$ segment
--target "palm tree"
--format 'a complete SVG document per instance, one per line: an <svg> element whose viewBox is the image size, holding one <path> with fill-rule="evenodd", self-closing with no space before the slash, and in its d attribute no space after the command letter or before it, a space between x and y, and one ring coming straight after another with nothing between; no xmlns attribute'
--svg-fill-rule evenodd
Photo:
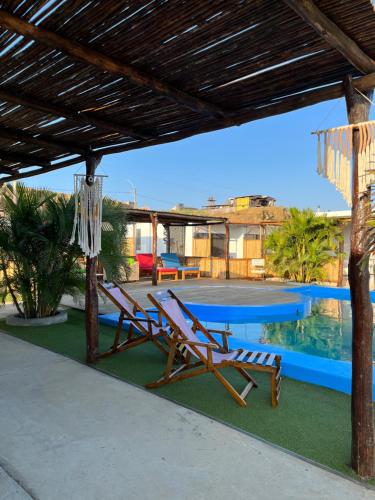
<svg viewBox="0 0 375 500"><path fill-rule="evenodd" d="M271 270L281 277L291 279L297 282L306 283L324 279L325 275L324 266L341 256L340 251L340 244L343 240L343 234L336 219L315 215L311 209L299 210L295 208L290 208L290 217L280 228L269 235L264 242L267 250L267 263Z"/></svg>
<svg viewBox="0 0 375 500"><path fill-rule="evenodd" d="M81 264L82 252L77 244L69 244L74 218L74 199L70 197L45 190L30 189L18 183L15 193L11 187L5 187L3 194L3 214L0 218L0 297L4 301L9 294L21 317L28 318L37 318L55 315L63 294L68 293L74 295L83 290L85 285L85 277ZM125 243L126 234L125 211L121 203L108 199L103 199L103 210L102 252L99 259L105 270L109 279L115 278L126 268Z"/></svg>

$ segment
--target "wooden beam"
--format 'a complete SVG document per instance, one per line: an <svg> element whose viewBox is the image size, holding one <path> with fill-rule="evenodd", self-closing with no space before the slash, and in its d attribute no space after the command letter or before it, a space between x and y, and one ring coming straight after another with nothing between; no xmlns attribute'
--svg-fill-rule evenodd
<svg viewBox="0 0 375 500"><path fill-rule="evenodd" d="M121 146L111 146L95 150L105 155L128 151L150 146L163 144L185 139L199 134L211 132L232 126L238 126L256 120L289 112L309 106L344 96L344 87L341 83L328 86L317 90L307 91L301 94L283 99L269 106L258 109L256 107L244 110L238 113L237 116L228 119L218 120L211 124L200 127L193 127L183 131L171 134L145 142L141 141L139 143ZM375 87L375 72L368 75L353 80L354 87L362 92L371 89Z"/></svg>
<svg viewBox="0 0 375 500"><path fill-rule="evenodd" d="M153 137L151 134L141 132L112 120L105 119L98 117L96 113L90 112L83 112L60 105L45 101L23 93L13 91L4 87L0 87L0 99L9 102L50 115L66 118L79 124L92 125L127 136L139 139L149 139Z"/></svg>
<svg viewBox="0 0 375 500"><path fill-rule="evenodd" d="M348 36L333 22L318 8L312 0L284 0L285 3L292 9L308 24L331 46L337 50L356 68L360 71L366 74L375 71L375 61L370 57L359 47L355 41Z"/></svg>
<svg viewBox="0 0 375 500"><path fill-rule="evenodd" d="M27 143L35 144L46 148L50 148L52 147L67 152L76 153L81 155L85 155L87 151L85 148L73 142L56 139L52 136L46 134L34 133L20 129L16 129L2 126L0 124L0 137Z"/></svg>
<svg viewBox="0 0 375 500"><path fill-rule="evenodd" d="M0 165L0 174L10 174L14 173L14 171L11 167L7 167L3 166Z"/></svg>
<svg viewBox="0 0 375 500"><path fill-rule="evenodd" d="M200 127L190 128L183 131L146 141L140 141L136 143L123 146L113 146L96 149L95 153L103 155L118 153L167 143L185 139L199 134L206 133L232 126L238 126L253 121L299 109L344 96L344 88L342 83L328 86L317 90L307 91L301 94L283 99L269 106L258 109L256 107L244 110L235 117L223 120L219 120L211 124ZM364 92L375 87L375 72L353 80L353 86L360 91ZM43 173L44 170L40 169L32 173L16 174L5 179L0 179L0 184L25 177L29 177ZM77 158L69 161L66 165L62 162L59 164L53 164L50 168L44 171L50 171L81 162L83 158ZM0 89L0 100L2 92ZM53 113L45 111L49 114Z"/></svg>
<svg viewBox="0 0 375 500"><path fill-rule="evenodd" d="M49 160L35 156L22 153L5 151L0 150L0 159L12 162L21 163L26 166L37 166L48 167L52 165Z"/></svg>
<svg viewBox="0 0 375 500"><path fill-rule="evenodd" d="M352 467L362 478L367 479L375 476L374 416L373 403L373 366L372 362L373 318L373 312L369 288L369 266L363 263L367 250L366 246L368 231L368 224L371 214L371 188L364 192L359 192L359 156L361 152L361 141L359 130L353 129L352 148L353 159L352 190L351 244L349 262L349 281L351 293L352 317L352 402L351 406L352 414ZM369 120L370 102L354 90L351 78L347 76L345 83L347 108L349 123L353 124ZM372 91L365 96L371 101L372 97Z"/></svg>
<svg viewBox="0 0 375 500"><path fill-rule="evenodd" d="M5 173L11 173L11 175L0 179L0 186L6 183L11 181L39 175L60 169L62 168L80 163L84 161L84 157L75 157L75 158L59 162L52 164L48 167L39 168L29 172L18 172L19 168L27 167L27 165L23 165L19 167L16 167L9 172L2 172Z"/></svg>
<svg viewBox="0 0 375 500"><path fill-rule="evenodd" d="M165 237L166 251L168 253L172 252L171 251L171 244L170 229L170 225L168 224L164 224Z"/></svg>
<svg viewBox="0 0 375 500"><path fill-rule="evenodd" d="M152 252L153 258L152 279L152 284L153 286L157 286L157 234L158 218L157 213L151 213L150 216L152 227Z"/></svg>
<svg viewBox="0 0 375 500"><path fill-rule="evenodd" d="M48 30L38 27L0 9L0 25L14 33L24 36L29 39L36 40L41 43L52 48L57 49L73 58L84 62L96 67L100 70L128 78L133 84L147 88L195 111L204 114L214 117L220 117L225 116L225 112L216 106L201 99L187 93L137 69L131 65L107 56L97 51L74 42L62 36Z"/></svg>
<svg viewBox="0 0 375 500"><path fill-rule="evenodd" d="M229 255L230 235L230 226L228 222L226 222L225 225L225 246L224 250L225 266L225 279L229 280L230 278L230 265L229 261L230 253Z"/></svg>
<svg viewBox="0 0 375 500"><path fill-rule="evenodd" d="M99 331L98 316L99 310L98 301L97 278L97 257L86 257L86 291L85 295L86 335L87 348L86 353L86 357L87 363L94 363L97 361L99 354ZM86 182L89 186L93 184L93 176L94 178L96 168L99 162L97 158L92 155L88 155L86 159Z"/></svg>
<svg viewBox="0 0 375 500"><path fill-rule="evenodd" d="M342 287L343 285L344 271L344 238L340 241L339 245L339 249L340 255L338 262L338 270L337 283L337 287ZM344 232L344 227L342 224L342 229Z"/></svg>

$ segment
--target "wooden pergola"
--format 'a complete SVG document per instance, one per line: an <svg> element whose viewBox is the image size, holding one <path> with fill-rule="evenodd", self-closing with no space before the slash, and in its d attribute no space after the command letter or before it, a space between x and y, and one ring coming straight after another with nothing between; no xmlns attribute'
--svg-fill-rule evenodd
<svg viewBox="0 0 375 500"><path fill-rule="evenodd" d="M226 229L225 252L226 276L229 280L229 227L226 218L184 214L175 212L170 212L131 208L127 210L127 222L132 223L151 223L152 227L152 250L153 258L152 285L157 286L157 230L158 224L162 224L166 232L166 250L170 253L170 228L173 227L211 226L224 224Z"/></svg>
<svg viewBox="0 0 375 500"><path fill-rule="evenodd" d="M370 0L253 0L168 0L109 0L100 2L93 0L5 0L0 11L0 183L44 173L85 161L88 182L102 156L161 144L279 114L346 95L349 122L355 123L368 120L370 92L375 85L375 13ZM365 223L369 208L369 193L360 196L357 181L359 138L354 128L354 168L352 234L350 268L353 316L353 395L352 400L353 466L363 477L375 475L372 391L372 310L369 296L368 273L358 265L364 255ZM98 331L95 257L87 260L87 319L88 361L95 361Z"/></svg>

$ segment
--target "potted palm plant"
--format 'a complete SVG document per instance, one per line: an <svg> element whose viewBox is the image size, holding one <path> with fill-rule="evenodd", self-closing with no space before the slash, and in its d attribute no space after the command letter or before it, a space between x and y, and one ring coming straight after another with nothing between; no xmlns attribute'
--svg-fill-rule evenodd
<svg viewBox="0 0 375 500"><path fill-rule="evenodd" d="M0 218L0 297L3 301L10 297L17 310L17 315L9 317L8 322L26 325L31 324L49 324L66 320L66 313L58 309L63 294L76 295L84 290L85 282L85 275L82 268L82 252L77 244L69 244L74 219L74 201L71 197L44 190L30 189L18 183L15 191L9 187L4 190L2 199L3 205L3 214ZM124 252L124 243L126 236L125 210L121 203L105 198L103 202L103 221L101 263L109 279L115 278L126 269L126 256Z"/></svg>

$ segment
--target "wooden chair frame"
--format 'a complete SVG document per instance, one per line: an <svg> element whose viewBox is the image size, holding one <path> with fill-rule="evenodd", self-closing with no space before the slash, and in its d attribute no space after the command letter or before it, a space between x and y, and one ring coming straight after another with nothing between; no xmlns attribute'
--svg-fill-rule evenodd
<svg viewBox="0 0 375 500"><path fill-rule="evenodd" d="M181 280L185 280L187 275L188 276L191 275L195 276L196 279L200 279L201 275L201 271L199 270L190 270L186 269L188 270L180 270L181 274Z"/></svg>
<svg viewBox="0 0 375 500"><path fill-rule="evenodd" d="M166 271L162 268L157 268L157 281L163 281L163 276L172 276L173 280L176 281L178 280L178 270L176 269L172 271Z"/></svg>
<svg viewBox="0 0 375 500"><path fill-rule="evenodd" d="M178 298L172 291L168 290L170 297L176 300L180 308L193 323L192 328L194 332L198 330L202 332L209 342L190 341L164 309L162 305L152 294L148 294L149 299L166 319L172 329L172 334L170 338L172 344L169 354L166 369L163 376L156 381L145 386L149 388L155 388L159 386L193 377L206 373L211 372L240 406L246 407L246 397L252 389L258 387L254 379L247 370L266 372L271 373L271 401L272 407L277 407L279 398L281 378L281 370L280 366L281 356L268 353L250 352L243 349L237 360L226 360L219 363L213 363L212 351L219 349L225 352L229 352L227 338L232 332L218 330L206 329L200 322ZM235 368L248 383L240 394L221 373L220 369L230 367ZM178 345L189 346L199 360L191 363L191 351L186 351L185 362L176 369L173 369L174 358L178 349ZM222 335L223 342L222 346L212 337L211 333L217 333ZM208 356L203 356L197 347L206 347ZM247 356L254 359L254 363L240 361ZM187 374L181 372L190 370ZM258 357L259 362L255 361Z"/></svg>
<svg viewBox="0 0 375 500"><path fill-rule="evenodd" d="M121 292L127 301L133 306L132 315L127 312L123 307L110 293L107 288L98 282L98 289L120 310L120 314L118 324L116 328L113 344L108 351L99 354L99 358L107 357L113 354L121 352L137 346L149 341L152 341L160 351L167 355L170 353L160 341L162 338L170 348L171 342L168 333L162 323L162 317L160 313L158 315L158 321L155 321L142 306L118 284L114 282L114 284ZM130 321L127 338L122 342L120 342L120 337L122 330L124 320ZM161 330L157 334L153 334L152 329L152 324ZM144 318L136 317L137 312L143 313Z"/></svg>

